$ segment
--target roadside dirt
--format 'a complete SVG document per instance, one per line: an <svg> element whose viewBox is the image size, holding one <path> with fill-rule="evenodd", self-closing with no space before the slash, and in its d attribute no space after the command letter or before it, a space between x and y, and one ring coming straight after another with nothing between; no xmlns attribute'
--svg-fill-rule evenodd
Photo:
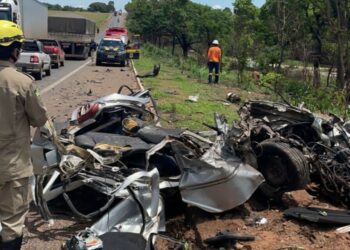
<svg viewBox="0 0 350 250"><path fill-rule="evenodd" d="M133 89L138 89L132 70L127 67L106 66L100 67L92 65L88 65L76 74L42 96L43 101L48 110L49 115L54 118L56 122L63 122L68 120L73 110L77 107L95 100L100 97L114 93L118 90L121 85L125 84L129 86ZM79 222L71 217L65 216L54 217L55 221L53 225L49 225L49 223L42 220L40 216L33 207L28 215L26 224L24 242L22 249L27 250L36 250L59 249L64 241L89 225Z"/></svg>
<svg viewBox="0 0 350 250"><path fill-rule="evenodd" d="M320 249L333 250L345 250L350 249L350 238L349 234L335 234L336 226L317 225L316 223L304 222L300 222L284 218L283 213L284 207L274 205L262 211L257 211L250 201L242 206L222 214L215 215L206 213L195 208L188 208L185 212L186 216L179 215L167 221L168 235L190 243L193 250L204 249L214 249L203 243L206 238L214 237L219 231L228 230L234 234L251 235L255 237L255 241L245 242L238 242L236 247L231 249L258 250L315 250ZM266 218L266 224L258 225L252 222L257 218ZM330 206L316 200L313 205L325 208ZM165 245L163 249L168 249Z"/></svg>

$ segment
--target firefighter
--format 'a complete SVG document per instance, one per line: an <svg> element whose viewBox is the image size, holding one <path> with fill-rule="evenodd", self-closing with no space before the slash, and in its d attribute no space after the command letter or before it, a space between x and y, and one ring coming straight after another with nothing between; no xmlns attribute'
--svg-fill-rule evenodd
<svg viewBox="0 0 350 250"><path fill-rule="evenodd" d="M219 44L218 40L214 40L211 45L208 51L208 61L209 73L208 82L209 84L212 83L213 75L213 69L215 72L215 78L214 83L218 83L219 81L219 75L220 67L222 52L220 46L219 48Z"/></svg>
<svg viewBox="0 0 350 250"><path fill-rule="evenodd" d="M19 27L14 23L0 19L0 115L1 119L0 128L0 250L16 250L21 248L22 240L23 237L22 232L26 215L28 212L31 199L29 182L33 172L30 155L30 125L35 126L43 126L47 120L46 110L41 102L32 77L16 71L14 64L18 59L24 39L23 33Z"/></svg>

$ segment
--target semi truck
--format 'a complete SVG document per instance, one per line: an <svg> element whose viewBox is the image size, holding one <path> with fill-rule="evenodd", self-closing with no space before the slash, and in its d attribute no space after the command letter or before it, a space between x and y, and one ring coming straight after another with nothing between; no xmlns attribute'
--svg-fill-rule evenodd
<svg viewBox="0 0 350 250"><path fill-rule="evenodd" d="M47 21L48 15L48 9L46 5L36 0L0 0L0 20L8 20L18 24L22 29L26 38L34 39L45 38L47 37L48 25Z"/></svg>
<svg viewBox="0 0 350 250"><path fill-rule="evenodd" d="M66 16L48 16L48 38L56 40L60 42L61 46L65 53L66 58L70 58L87 59L89 55L90 51L90 44L94 41L96 33L96 23L84 17L77 15L72 15L70 14Z"/></svg>

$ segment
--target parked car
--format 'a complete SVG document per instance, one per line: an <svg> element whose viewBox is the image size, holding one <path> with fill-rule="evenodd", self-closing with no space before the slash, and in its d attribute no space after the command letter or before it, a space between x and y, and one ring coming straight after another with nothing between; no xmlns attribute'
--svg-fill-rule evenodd
<svg viewBox="0 0 350 250"><path fill-rule="evenodd" d="M44 51L45 53L50 55L51 59L51 64L56 67L54 68L59 68L60 66L64 66L65 60L65 53L62 48L60 44L57 40L47 39L40 39L44 46Z"/></svg>
<svg viewBox="0 0 350 250"><path fill-rule="evenodd" d="M122 40L121 39L109 38L103 38L100 43L97 50L96 63L96 65L100 65L103 63L118 63L122 66L125 66L126 60L126 55L125 46Z"/></svg>
<svg viewBox="0 0 350 250"><path fill-rule="evenodd" d="M23 44L22 51L18 60L15 66L20 70L32 74L37 80L41 80L43 76L43 72L45 72L47 77L51 75L51 59L49 55L43 52L43 45L40 41L36 40L26 40Z"/></svg>

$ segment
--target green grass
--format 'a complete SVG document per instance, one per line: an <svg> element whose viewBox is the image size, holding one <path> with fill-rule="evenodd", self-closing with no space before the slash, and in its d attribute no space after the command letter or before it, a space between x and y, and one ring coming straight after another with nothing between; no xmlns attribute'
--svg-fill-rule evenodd
<svg viewBox="0 0 350 250"><path fill-rule="evenodd" d="M334 79L330 87L326 87L326 77L322 75L322 83L321 87L317 89L312 86L312 82L306 82L302 79L287 77L273 71L261 76L261 80L259 83L254 80L250 72L246 71L241 84L237 84L237 73L233 70L224 70L221 74L221 80L219 85L210 85L206 84L208 71L206 67L200 64L193 58L186 60L177 55L173 56L168 49L160 49L155 46L144 44L143 49L142 60L136 61L136 65L139 72L150 71L156 63L161 63L161 72L158 78L153 78L145 79L145 87L153 89L153 94L158 101L164 119L171 121L173 123L162 125L174 127L187 127L193 130L203 130L202 122L213 124L213 112L221 113L227 116L229 121L231 121L237 118L236 110L237 106L234 105L226 106L223 103L228 92L233 92L239 95L243 101L252 100L269 100L279 102L283 102L282 98L273 91L275 87L289 103L296 106L303 102L305 103L305 107L309 109L313 112L332 113L336 114L342 117L346 120L350 117L350 108L346 105L343 91L336 89ZM196 95L200 95L198 103L191 103L186 100L189 95ZM300 62L291 60L286 63L297 66L302 64Z"/></svg>
<svg viewBox="0 0 350 250"><path fill-rule="evenodd" d="M102 28L107 22L109 18L111 15L111 13L107 13L91 12L83 11L85 12L76 11L72 12L66 11L57 11L49 10L49 15L59 15L66 16L71 14L76 15L82 16L87 18L95 22L98 28Z"/></svg>
<svg viewBox="0 0 350 250"><path fill-rule="evenodd" d="M236 112L238 106L225 102L226 94L231 90L224 85L210 85L203 83L196 78L191 76L190 72L185 72L171 63L168 58L164 59L158 55L154 55L148 51L143 50L142 56L140 60L135 60L135 65L139 73L150 71L156 63L161 63L161 70L159 75L155 78L145 78L143 82L146 88L151 88L153 96L156 100L161 113L161 122L163 127L173 127L186 128L195 131L209 130L202 123L214 125L214 111L226 116L230 124L239 117ZM187 100L190 95L198 95L200 96L198 102L191 102Z"/></svg>

